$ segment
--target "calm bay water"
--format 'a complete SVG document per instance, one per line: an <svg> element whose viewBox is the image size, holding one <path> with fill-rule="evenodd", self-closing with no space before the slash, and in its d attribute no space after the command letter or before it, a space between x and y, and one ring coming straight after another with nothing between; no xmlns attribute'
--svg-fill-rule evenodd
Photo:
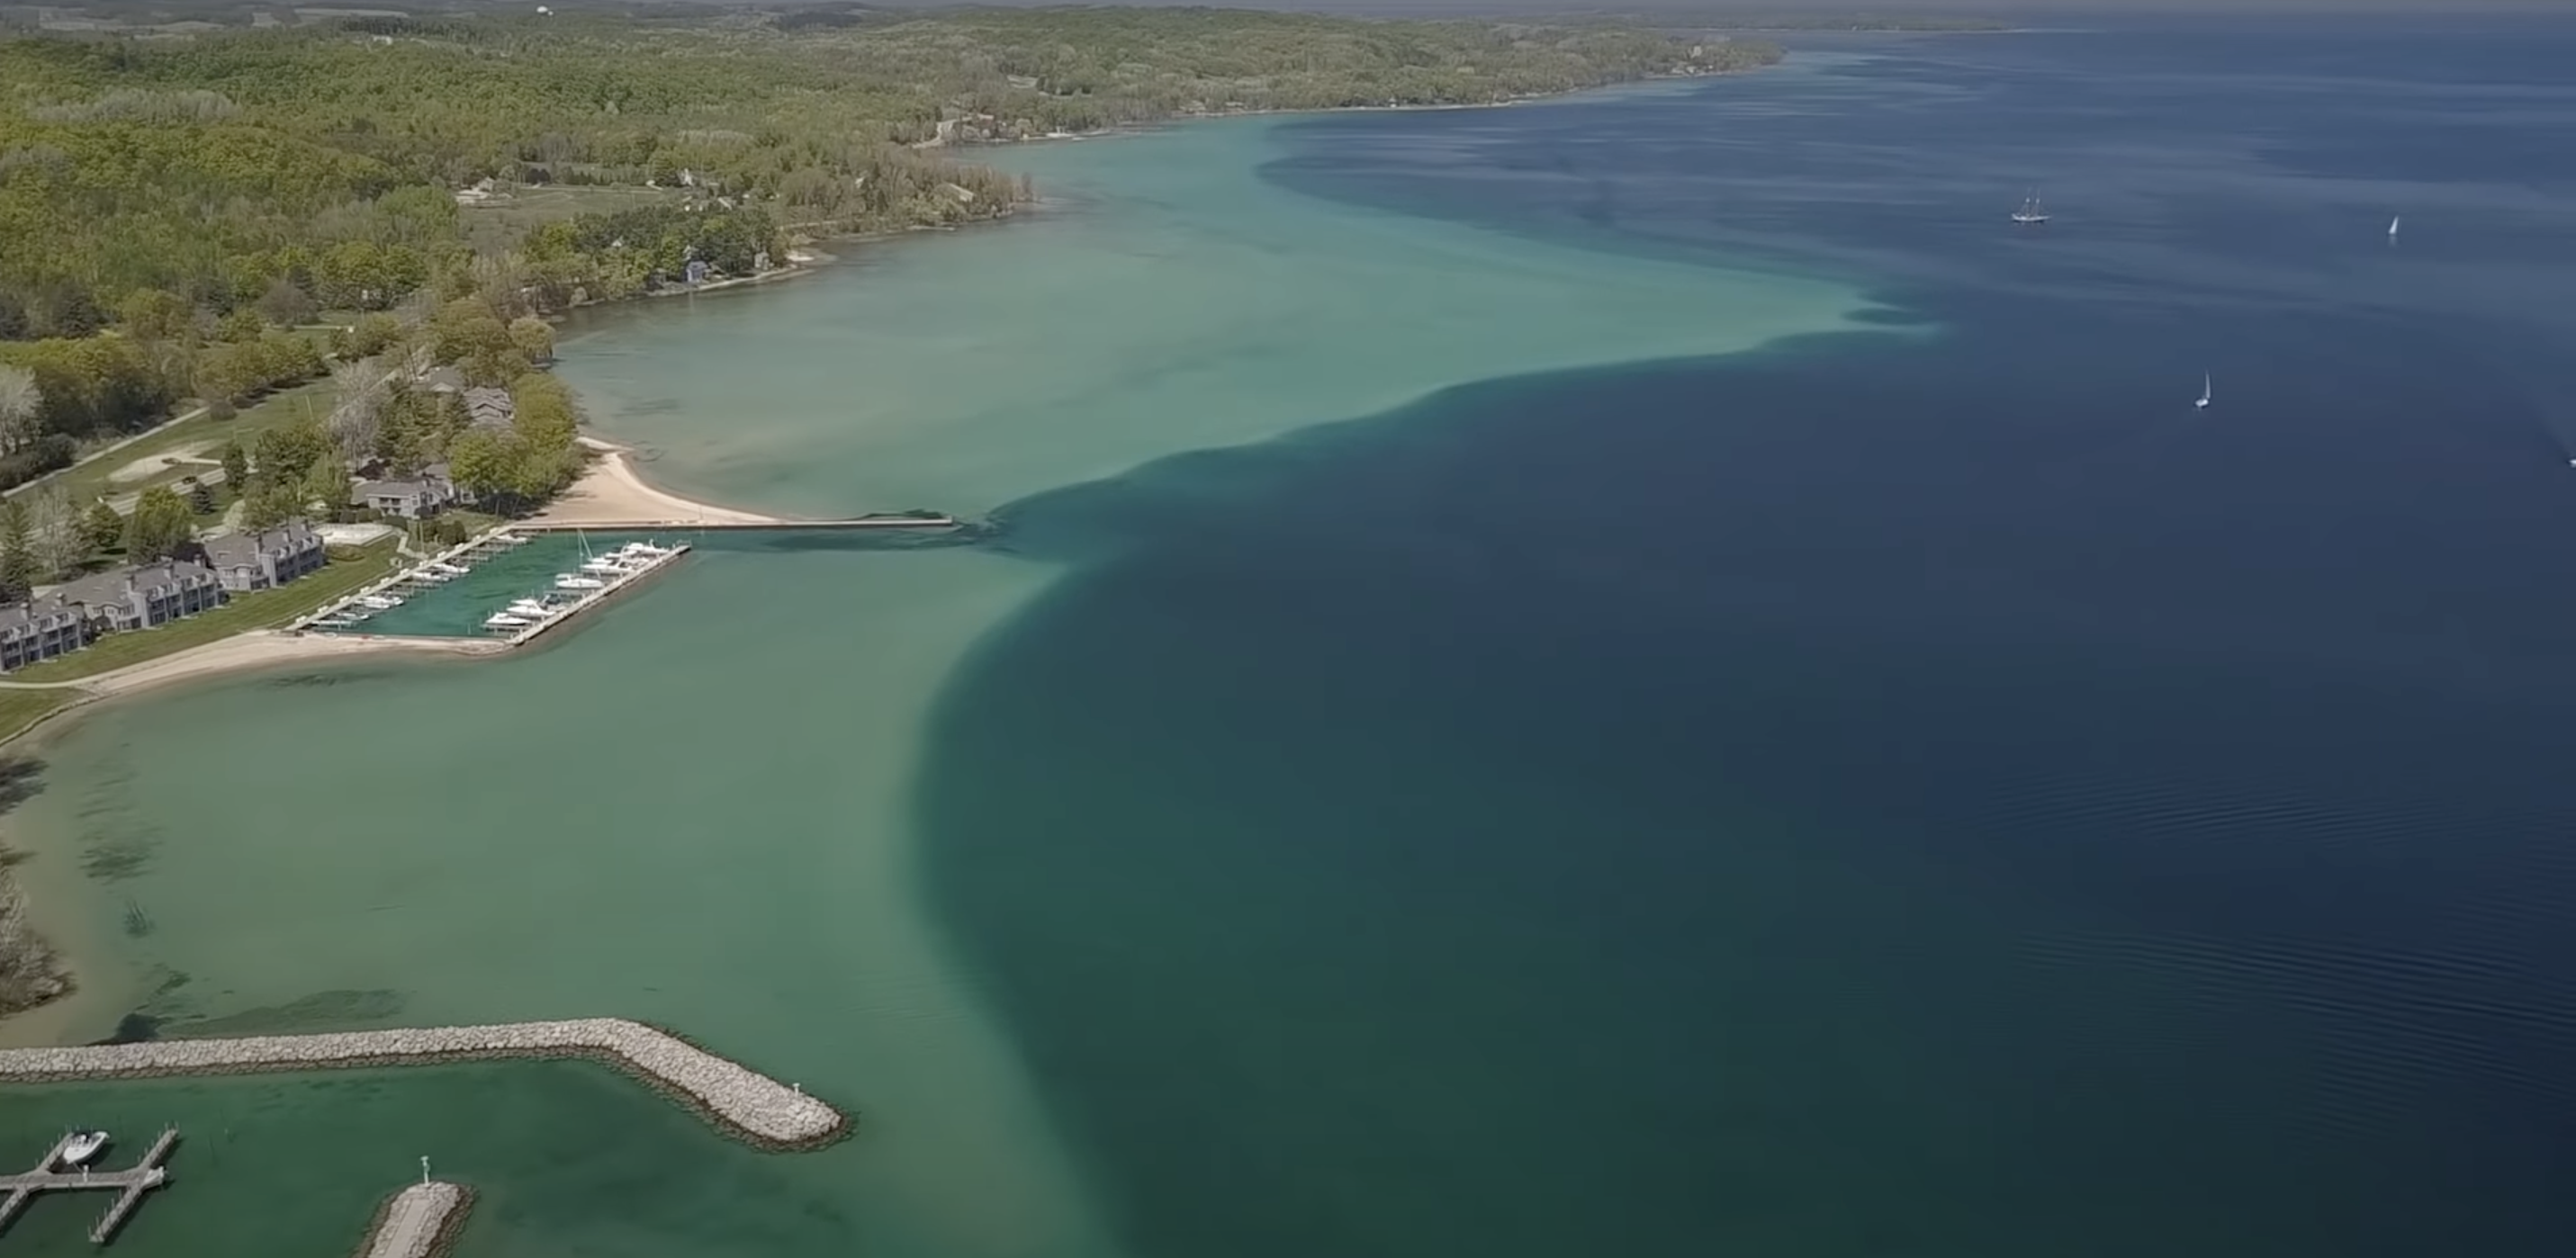
<svg viewBox="0 0 2576 1258"><path fill-rule="evenodd" d="M130 1009L251 1029L613 1013L660 1019L860 1110L861 1138L812 1158L752 1156L606 1075L566 1066L0 1093L0 1143L31 1146L74 1120L208 1132L119 1247L143 1254L328 1248L426 1155L490 1191L468 1254L2033 1254L2555 1253L2576 1110L2576 953L2556 770L2570 760L2576 506L2561 293L2576 267L2566 28L2449 33L2231 28L1820 45L1777 73L1512 110L1257 121L1008 154L1064 198L1036 222L885 248L814 282L617 314L575 342L566 373L673 486L783 510L1001 509L1004 537L980 550L852 550L815 537L718 544L559 645L510 662L249 679L100 712L55 740L42 794L8 818L51 912L91 924L90 1034ZM87 1206L47 1202L8 1243L70 1253ZM2060 217L2017 236L2002 215L2034 184Z"/></svg>

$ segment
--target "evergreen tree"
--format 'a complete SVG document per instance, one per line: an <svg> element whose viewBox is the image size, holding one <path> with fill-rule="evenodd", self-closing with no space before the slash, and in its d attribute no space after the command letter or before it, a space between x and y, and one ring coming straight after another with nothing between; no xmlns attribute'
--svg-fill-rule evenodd
<svg viewBox="0 0 2576 1258"><path fill-rule="evenodd" d="M102 552L116 550L122 545L126 532L126 519L107 502L102 499L91 508L84 521L84 526L93 549Z"/></svg>
<svg viewBox="0 0 2576 1258"><path fill-rule="evenodd" d="M39 574L41 565L35 551L28 512L22 500L11 499L0 510L0 598L13 600L25 597Z"/></svg>
<svg viewBox="0 0 2576 1258"><path fill-rule="evenodd" d="M156 486L142 491L127 523L125 547L130 562L141 563L174 556L194 538L194 517L187 502L167 486Z"/></svg>

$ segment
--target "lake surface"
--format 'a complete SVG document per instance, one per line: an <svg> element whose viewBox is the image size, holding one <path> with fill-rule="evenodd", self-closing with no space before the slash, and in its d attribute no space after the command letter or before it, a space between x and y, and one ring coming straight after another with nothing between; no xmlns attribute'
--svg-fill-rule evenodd
<svg viewBox="0 0 2576 1258"><path fill-rule="evenodd" d="M328 1251L427 1156L487 1191L466 1254L1007 1255L1625 1254L2030 1255L2557 1253L2576 1128L2576 863L2558 770L2576 758L2570 376L2576 173L2572 27L2191 29L1815 44L1778 72L1507 110L1244 121L1006 153L1058 197L1035 221L874 249L815 281L615 313L572 341L565 374L671 486L775 511L993 510L1004 531L983 547L887 552L810 535L714 546L553 647L488 666L386 666L243 680L96 713L54 740L42 792L8 818L40 853L21 870L100 962L85 1034L129 1011L238 1030L614 1013L659 1020L859 1111L859 1138L814 1157L758 1157L598 1071L562 1066L9 1091L0 1148L87 1120L207 1131L119 1251L201 1254L216 1236ZM87 1205L45 1202L8 1243L72 1253ZM2057 216L2036 233L2003 220L2034 186Z"/></svg>

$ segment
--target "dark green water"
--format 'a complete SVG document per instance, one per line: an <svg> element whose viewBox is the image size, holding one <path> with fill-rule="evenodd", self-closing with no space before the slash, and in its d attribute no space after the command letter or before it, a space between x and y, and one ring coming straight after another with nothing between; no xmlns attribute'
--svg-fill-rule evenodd
<svg viewBox="0 0 2576 1258"><path fill-rule="evenodd" d="M1812 50L1780 73L1525 109L1237 124L1012 153L1060 194L1036 221L887 249L811 284L630 312L573 345L566 373L677 487L782 511L1004 508L987 547L895 554L792 542L699 556L554 648L489 666L288 673L98 710L50 744L43 792L8 818L44 904L93 927L78 1037L130 1010L306 1027L619 1013L665 1021L859 1111L862 1138L814 1157L755 1158L608 1077L571 1068L51 1091L0 1096L0 1144L36 1148L69 1121L230 1131L327 1158L192 1158L134 1235L342 1237L426 1155L493 1192L467 1254L1263 1255L1370 1254L2257 1255L2559 1252L2576 1109L2576 942L2566 925L2571 591L2565 288L2576 273L2565 31L2236 25ZM2001 220L2032 182L2060 213L2037 238ZM4 1242L63 1252L76 1211Z"/></svg>

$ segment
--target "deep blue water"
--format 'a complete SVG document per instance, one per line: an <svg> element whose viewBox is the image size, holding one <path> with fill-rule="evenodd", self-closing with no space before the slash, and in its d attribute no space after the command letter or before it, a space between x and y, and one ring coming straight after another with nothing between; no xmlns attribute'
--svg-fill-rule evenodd
<svg viewBox="0 0 2576 1258"><path fill-rule="evenodd" d="M1007 544L1074 565L1050 598L986 644L947 698L924 791L930 892L1024 1045L1046 1096L1138 1252L1158 1258L1467 1255L2558 1255L2576 1217L2576 652L2575 285L2576 23L2480 29L2198 27L1817 45L1781 71L1670 92L1503 111L1340 117L1296 124L1281 194L1329 196L1611 250L1824 272L1866 284L1905 324L1718 359L1487 382L1256 448L1188 456L1018 505ZM2034 185L2059 217L2020 233L2003 216Z"/></svg>

